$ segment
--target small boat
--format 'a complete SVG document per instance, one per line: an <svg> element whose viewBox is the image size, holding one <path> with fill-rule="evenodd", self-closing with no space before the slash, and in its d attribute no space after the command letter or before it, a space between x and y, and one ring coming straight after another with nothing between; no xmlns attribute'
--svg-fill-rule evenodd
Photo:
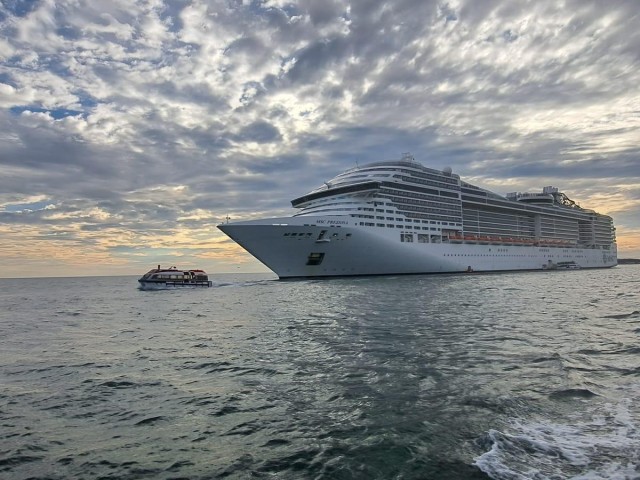
<svg viewBox="0 0 640 480"><path fill-rule="evenodd" d="M174 266L162 269L159 264L156 269L153 269L146 273L138 280L141 290L153 290L188 287L211 287L212 283L208 278L207 273L202 270L197 269L187 270L179 270Z"/></svg>

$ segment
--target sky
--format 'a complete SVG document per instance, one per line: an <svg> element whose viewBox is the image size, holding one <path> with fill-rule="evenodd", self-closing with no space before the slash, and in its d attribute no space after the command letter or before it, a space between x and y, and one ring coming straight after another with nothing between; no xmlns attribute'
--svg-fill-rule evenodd
<svg viewBox="0 0 640 480"><path fill-rule="evenodd" d="M408 151L424 166L439 169L450 167L466 181L499 193L537 190L554 184L580 205L614 217L620 258L640 257L640 8L637 0L624 1L332 0L1 0L0 13L0 277L15 277L141 274L158 264L205 268L210 273L268 271L215 227L222 222L292 214L290 201L354 165L399 158Z"/></svg>

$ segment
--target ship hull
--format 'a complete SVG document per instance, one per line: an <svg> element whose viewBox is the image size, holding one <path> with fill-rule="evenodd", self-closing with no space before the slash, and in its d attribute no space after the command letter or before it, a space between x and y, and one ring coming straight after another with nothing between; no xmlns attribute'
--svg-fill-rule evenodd
<svg viewBox="0 0 640 480"><path fill-rule="evenodd" d="M339 217L288 217L224 224L217 227L282 278L445 273L551 269L558 262L574 262L582 268L607 268L617 265L615 245L612 250L571 247L559 247L470 242L450 243L432 243L402 242L399 231L387 228L361 228L353 221Z"/></svg>

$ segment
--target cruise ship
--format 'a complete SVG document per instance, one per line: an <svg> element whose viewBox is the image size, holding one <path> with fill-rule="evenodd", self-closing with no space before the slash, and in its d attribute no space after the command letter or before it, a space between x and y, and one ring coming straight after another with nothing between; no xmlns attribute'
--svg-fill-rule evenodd
<svg viewBox="0 0 640 480"><path fill-rule="evenodd" d="M511 193L503 196L464 181L448 167L442 171L423 166L406 153L401 159L358 166L338 175L305 195L291 200L296 213L287 217L223 223L217 227L281 278L503 271L522 270L554 270L559 265L573 264L582 269L617 266L617 249L612 218L581 207L557 188L549 186L536 193Z"/></svg>

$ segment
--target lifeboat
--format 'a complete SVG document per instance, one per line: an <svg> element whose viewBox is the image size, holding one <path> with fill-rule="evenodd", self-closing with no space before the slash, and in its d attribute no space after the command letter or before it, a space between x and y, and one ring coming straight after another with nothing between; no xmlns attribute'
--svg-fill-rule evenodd
<svg viewBox="0 0 640 480"><path fill-rule="evenodd" d="M179 288L211 287L212 283L208 278L207 273L203 270L199 269L183 270L178 269L174 266L169 268L162 268L159 264L156 269L153 269L143 275L138 281L140 290L155 290Z"/></svg>

